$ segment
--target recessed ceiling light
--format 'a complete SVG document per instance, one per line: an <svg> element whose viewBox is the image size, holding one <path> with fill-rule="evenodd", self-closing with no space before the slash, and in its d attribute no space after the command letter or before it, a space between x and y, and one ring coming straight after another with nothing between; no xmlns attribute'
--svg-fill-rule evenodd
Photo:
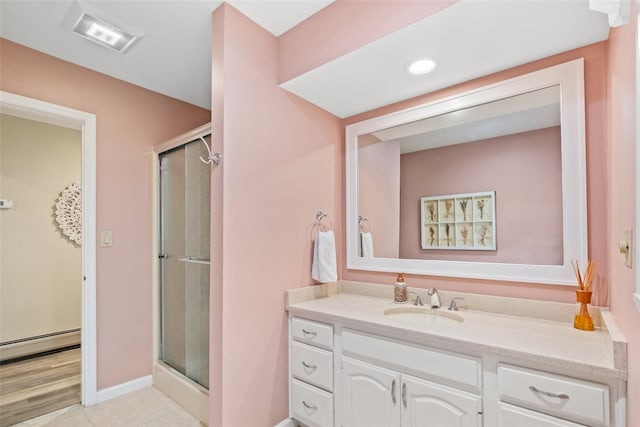
<svg viewBox="0 0 640 427"><path fill-rule="evenodd" d="M94 10L88 12L84 10L77 1L74 1L65 16L61 24L63 28L70 30L79 35L87 39L100 45L116 51L122 53L132 46L135 41L142 37L142 33L130 30L126 30L119 26L115 25L97 17L99 13Z"/></svg>
<svg viewBox="0 0 640 427"><path fill-rule="evenodd" d="M430 72L434 69L436 65L434 61L427 59L422 59L414 62L409 66L407 70L410 74L417 75L422 75L426 74Z"/></svg>

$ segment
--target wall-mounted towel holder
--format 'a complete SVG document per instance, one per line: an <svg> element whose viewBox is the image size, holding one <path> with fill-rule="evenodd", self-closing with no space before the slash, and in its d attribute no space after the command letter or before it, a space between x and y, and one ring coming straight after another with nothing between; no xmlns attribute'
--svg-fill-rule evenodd
<svg viewBox="0 0 640 427"><path fill-rule="evenodd" d="M371 230L371 226L368 219L367 218L362 216L358 216L358 221L359 227L361 232L370 232Z"/></svg>
<svg viewBox="0 0 640 427"><path fill-rule="evenodd" d="M201 156L200 155L200 159L204 164L209 164L214 163L212 164L219 165L221 162L223 157L222 154L218 153L219 152L212 153L211 149L209 145L203 137L200 137L201 142L204 144L208 153L208 157L206 159Z"/></svg>
<svg viewBox="0 0 640 427"><path fill-rule="evenodd" d="M314 225L318 232L321 231L327 231L332 229L332 224L330 220L329 219L327 214L320 210L318 212L317 210L315 217L316 217L316 221ZM323 223L323 219L324 219L326 223Z"/></svg>

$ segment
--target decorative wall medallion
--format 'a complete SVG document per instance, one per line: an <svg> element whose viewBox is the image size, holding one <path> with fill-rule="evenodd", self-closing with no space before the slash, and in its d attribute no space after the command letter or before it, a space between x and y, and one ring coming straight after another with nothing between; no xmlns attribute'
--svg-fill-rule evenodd
<svg viewBox="0 0 640 427"><path fill-rule="evenodd" d="M82 229L81 225L82 215L81 182L75 182L63 190L60 196L57 200L55 206L56 221L63 234L76 244L81 245L82 237Z"/></svg>

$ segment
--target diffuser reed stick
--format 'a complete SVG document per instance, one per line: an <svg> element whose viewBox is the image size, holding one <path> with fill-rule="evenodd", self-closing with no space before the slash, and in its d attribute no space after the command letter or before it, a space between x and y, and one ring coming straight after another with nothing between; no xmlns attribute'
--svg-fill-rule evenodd
<svg viewBox="0 0 640 427"><path fill-rule="evenodd" d="M578 290L576 290L576 297L579 304L577 313L574 320L574 327L577 329L591 331L595 329L594 325L589 313L587 305L591 303L592 290L590 290L593 277L595 270L595 264L593 261L589 260L583 277L577 259L572 264L578 283Z"/></svg>
<svg viewBox="0 0 640 427"><path fill-rule="evenodd" d="M593 277L593 274L595 270L595 262L589 260L585 271L583 276L580 269L578 261L576 260L571 262L578 282L578 286L580 290L589 291Z"/></svg>

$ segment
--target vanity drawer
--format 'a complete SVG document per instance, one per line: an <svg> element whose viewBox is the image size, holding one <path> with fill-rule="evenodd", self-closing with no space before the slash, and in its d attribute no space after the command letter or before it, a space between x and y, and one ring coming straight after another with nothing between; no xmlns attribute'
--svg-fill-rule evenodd
<svg viewBox="0 0 640 427"><path fill-rule="evenodd" d="M291 372L294 377L298 379L322 388L330 392L333 391L333 353L303 344L292 342L291 347Z"/></svg>
<svg viewBox="0 0 640 427"><path fill-rule="evenodd" d="M416 376L476 392L482 391L482 371L481 362L479 358L431 349L418 345L362 333L344 330L342 334L342 340L343 354L376 364L382 364L393 369Z"/></svg>
<svg viewBox="0 0 640 427"><path fill-rule="evenodd" d="M513 366L498 364L498 387L500 399L504 401L564 418L568 418L591 425L608 426L610 422L609 388L605 385L549 373Z"/></svg>
<svg viewBox="0 0 640 427"><path fill-rule="evenodd" d="M587 427L581 424L578 424L558 418L547 415L522 408L503 403L498 403L499 423L499 427L579 427Z"/></svg>
<svg viewBox="0 0 640 427"><path fill-rule="evenodd" d="M333 426L334 409L333 402L333 395L317 388L306 384L295 379L291 379L291 411L294 418L310 427L328 427Z"/></svg>
<svg viewBox="0 0 640 427"><path fill-rule="evenodd" d="M291 333L294 340L329 350L333 350L333 326L326 324L308 320L297 318L292 318L291 327Z"/></svg>

